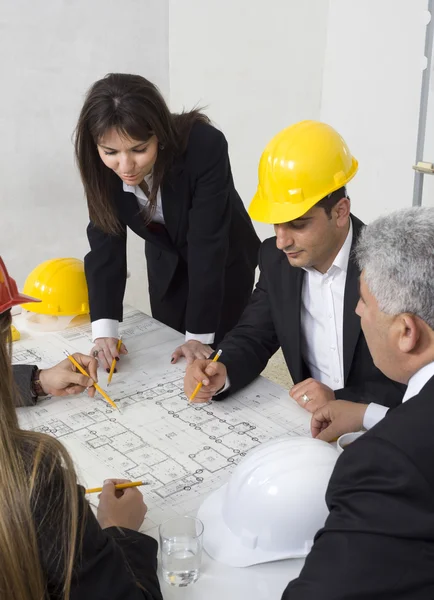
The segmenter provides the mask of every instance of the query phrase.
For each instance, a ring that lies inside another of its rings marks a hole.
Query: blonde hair
[[[54,438],[43,434],[20,429],[15,408],[17,393],[14,385],[10,357],[10,310],[0,315],[0,598],[11,600],[45,600],[47,596],[47,575],[44,571],[42,552],[51,558],[55,557],[56,567],[61,583],[57,594],[67,600],[70,595],[72,576],[76,553],[79,549],[84,525],[83,517],[79,517],[79,495],[76,476],[72,461],[65,448]],[[53,546],[46,548],[47,538],[42,549],[39,541],[44,530],[48,526],[57,533],[47,541]]]

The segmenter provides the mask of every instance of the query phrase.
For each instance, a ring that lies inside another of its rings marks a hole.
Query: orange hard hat
[[[40,302],[40,300],[30,296],[22,294],[18,291],[17,285],[14,279],[10,277],[1,256],[0,258],[0,314],[1,314],[14,306],[27,302]]]

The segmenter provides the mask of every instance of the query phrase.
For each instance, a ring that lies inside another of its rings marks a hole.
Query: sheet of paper
[[[182,342],[183,336],[139,312],[128,310],[121,332],[130,354],[122,359],[110,385],[106,387],[107,373],[99,373],[99,383],[119,406],[120,411],[113,410],[103,399],[90,399],[85,395],[65,398],[50,398],[40,401],[36,407],[19,409],[20,424],[25,428],[46,432],[58,438],[69,450],[75,462],[80,482],[86,487],[98,487],[106,477],[115,477],[147,481],[148,485],[141,488],[149,509],[143,528],[146,532],[173,515],[190,513],[196,510],[207,494],[225,482],[235,466],[251,448],[275,438],[290,435],[309,435],[310,415],[289,398],[287,391],[262,377],[239,393],[226,400],[203,405],[189,404],[183,392],[183,376],[185,365],[170,365],[170,356],[175,346]],[[81,327],[70,331],[33,338],[29,336],[14,344],[14,361],[49,366],[63,359],[63,350],[88,352],[91,345],[89,327]]]

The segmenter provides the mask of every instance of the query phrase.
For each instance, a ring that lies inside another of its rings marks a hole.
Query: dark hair
[[[149,81],[139,75],[121,74],[109,74],[94,83],[88,92],[75,131],[75,153],[85,191],[91,221],[104,232],[114,234],[122,231],[115,209],[113,195],[118,184],[118,176],[104,164],[98,153],[97,145],[102,136],[113,127],[122,135],[126,135],[134,139],[146,141],[155,134],[159,143],[157,159],[153,169],[152,187],[149,194],[150,209],[145,217],[149,223],[155,210],[157,192],[166,171],[176,157],[185,151],[192,125],[197,121],[209,123],[209,119],[199,109],[177,114],[172,114],[157,87]]]
[[[328,217],[331,218],[331,212],[333,207],[343,198],[349,198],[345,186],[334,191],[330,194],[318,202],[315,206],[319,207],[324,209]]]

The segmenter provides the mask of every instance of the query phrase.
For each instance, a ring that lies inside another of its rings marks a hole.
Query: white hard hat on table
[[[239,567],[289,558],[305,557],[310,550],[316,532],[323,526],[328,513],[325,501],[325,492],[338,455],[336,449],[322,441],[305,437],[288,437],[263,444],[252,450],[237,466],[227,483],[208,497],[199,509],[198,517],[204,524],[204,548],[211,557],[230,566]]]

